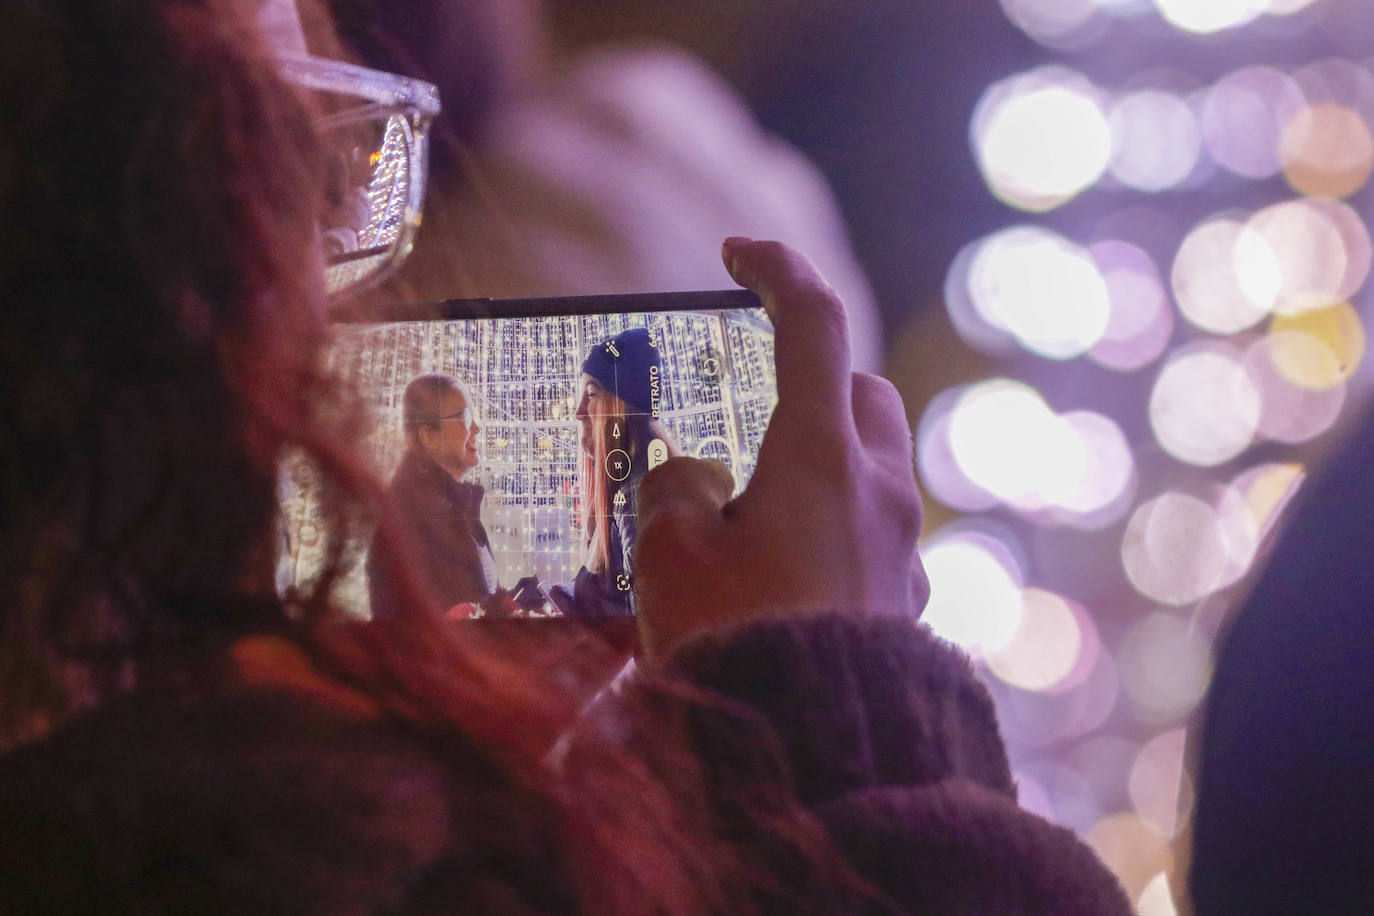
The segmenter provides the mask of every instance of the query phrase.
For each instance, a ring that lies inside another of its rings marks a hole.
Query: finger
[[[725,265],[735,280],[759,295],[776,331],[775,351],[780,413],[809,417],[808,423],[820,419],[836,424],[847,420],[850,407],[851,373],[847,323],[842,302],[807,258],[781,243],[730,237],[721,249]],[[791,405],[805,405],[806,411],[796,410]]]
[[[666,513],[685,514],[691,516],[706,516],[718,518],[723,508],[733,495],[735,481],[729,469],[719,461],[687,457],[674,457],[647,473],[639,486],[636,505],[638,528],[641,534],[650,526],[655,518]]]
[[[634,578],[635,602],[641,639],[647,658],[659,657],[665,648],[702,623],[703,616],[713,611],[697,599],[704,583],[711,581],[719,561],[712,547],[718,544],[723,508],[734,490],[733,475],[718,461],[681,457],[673,458],[648,473],[640,484],[638,499],[638,534],[635,550],[636,574]]]
[[[891,382],[878,376],[865,373],[854,373],[852,383],[852,398],[854,421],[859,438],[866,452],[873,458],[886,466],[914,474],[914,452],[913,437],[901,396]]]

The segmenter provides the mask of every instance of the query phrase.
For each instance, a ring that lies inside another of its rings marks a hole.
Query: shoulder
[[[454,491],[455,501],[471,513],[474,514],[480,511],[486,491],[482,485],[474,482],[462,482],[454,482]]]
[[[430,492],[438,492],[442,485],[438,467],[425,456],[407,451],[390,480],[389,491],[394,498],[421,491]]]
[[[1374,413],[1365,413],[1319,474],[1304,484],[1251,591],[1222,635],[1200,729],[1191,886],[1198,912],[1368,912],[1374,904],[1367,829],[1374,812],[1374,716],[1352,713],[1374,703],[1374,629],[1370,625],[1369,593],[1374,587],[1370,526],[1374,513],[1374,468],[1367,453],[1374,438]]]

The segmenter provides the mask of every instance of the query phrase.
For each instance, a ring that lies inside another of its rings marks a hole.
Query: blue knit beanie
[[[638,327],[629,329],[593,347],[582,365],[582,372],[590,376],[608,391],[617,396],[632,408],[647,413],[651,412],[652,404],[650,376],[661,372],[661,362],[657,348],[653,346],[647,328]]]

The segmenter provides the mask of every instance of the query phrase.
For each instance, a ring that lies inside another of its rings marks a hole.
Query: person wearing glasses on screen
[[[481,485],[465,480],[480,461],[479,424],[470,392],[456,377],[440,374],[426,374],[413,379],[405,388],[402,405],[406,450],[389,486],[388,497],[413,544],[405,559],[422,578],[424,587],[437,610],[449,616],[471,617],[480,606],[490,614],[508,614],[514,607],[498,589],[492,548],[481,517],[484,492]],[[392,572],[378,560],[379,549],[370,553],[367,569],[371,614],[374,621],[400,617],[403,602]]]
[[[851,372],[842,307],[805,260],[777,245],[734,241],[724,254],[731,276],[760,293],[776,328],[779,400],[751,485],[739,498],[720,464],[671,459],[641,482],[635,589],[647,665],[609,719],[580,723],[562,755],[550,754],[579,711],[573,689],[512,659],[478,627],[446,627],[429,612],[423,579],[405,559],[403,523],[357,447],[365,411],[324,369],[326,290],[378,277],[404,256],[407,228],[417,222],[425,120],[438,102],[423,84],[313,56],[261,26],[260,3],[246,0],[0,0],[0,551],[0,912],[784,914],[862,912],[1124,914],[1130,910],[1110,876],[1074,836],[1020,810],[990,703],[965,660],[913,624],[927,592],[915,551],[921,511],[904,411],[892,386]],[[279,467],[288,452],[308,456],[322,478],[326,571],[287,602],[275,592]],[[386,623],[343,622],[330,597],[359,530],[374,519],[404,598],[403,616]],[[353,211],[329,256],[327,213]]]

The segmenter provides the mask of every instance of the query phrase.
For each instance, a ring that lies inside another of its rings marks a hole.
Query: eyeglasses
[[[277,59],[284,77],[298,85],[324,94],[327,112],[316,124],[336,157],[329,178],[332,207],[322,226],[326,257],[325,288],[331,294],[376,283],[397,268],[411,250],[421,217],[425,189],[429,125],[440,111],[438,88],[427,82],[330,59],[307,56],[282,56]]]
[[[466,407],[459,411],[451,414],[441,416],[436,419],[440,422],[451,419],[459,419],[465,425],[470,426],[476,419],[476,415],[475,410],[471,407]]]

